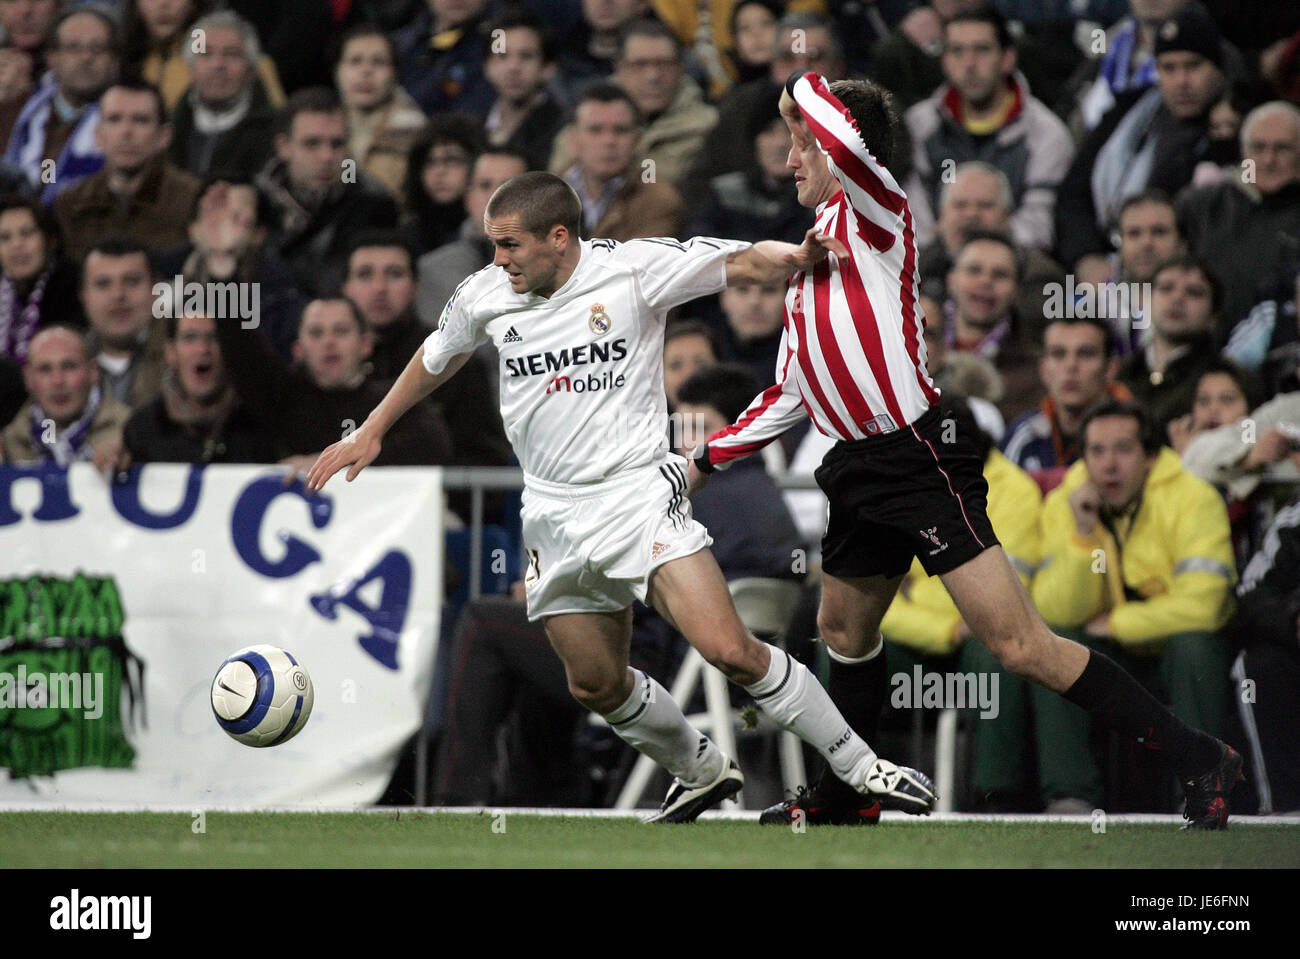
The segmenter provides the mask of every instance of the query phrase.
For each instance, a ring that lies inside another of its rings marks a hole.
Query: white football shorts
[[[671,453],[659,464],[598,484],[566,486],[529,479],[522,498],[522,532],[528,560],[525,582],[529,621],[559,614],[593,612],[615,612],[645,599],[651,573],[666,562],[695,553],[713,543],[705,527],[693,519],[687,491],[687,462],[681,457]]]

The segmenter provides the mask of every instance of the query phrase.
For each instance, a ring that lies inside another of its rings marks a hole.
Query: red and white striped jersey
[[[816,229],[839,239],[850,251],[844,260],[832,254],[810,273],[800,272],[791,277],[785,303],[785,327],[776,370],[777,382],[757,397],[735,423],[709,438],[709,462],[716,468],[757,451],[807,415],[824,435],[850,441],[903,428],[936,404],[939,393],[925,371],[924,316],[917,302],[918,272],[912,217],[906,197],[888,170],[869,153],[850,114],[819,74],[807,73],[794,84],[794,98],[842,190],[817,210]]]

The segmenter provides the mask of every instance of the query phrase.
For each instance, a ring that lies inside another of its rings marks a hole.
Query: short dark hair
[[[46,261],[51,262],[56,258],[56,249],[60,235],[56,221],[51,210],[35,198],[17,194],[0,194],[0,215],[18,209],[27,210],[32,216],[36,225],[44,235],[46,240]]]
[[[363,335],[370,331],[370,325],[356,303],[348,297],[338,292],[331,292],[323,294],[308,301],[304,306],[302,313],[304,320],[308,308],[315,303],[322,303],[341,302],[347,305],[350,314],[357,326],[359,333]],[[298,335],[301,336],[301,322]]]
[[[485,22],[480,29],[485,60],[495,53],[494,47],[497,31],[524,29],[532,31],[538,39],[543,62],[548,64],[554,62],[557,52],[554,36],[540,16],[527,6],[511,5],[502,10],[497,16]]]
[[[121,30],[115,16],[102,4],[89,3],[67,9],[57,18],[50,33],[52,48],[58,48],[58,33],[66,22],[77,15],[88,14],[97,18],[107,29],[109,36],[109,48],[114,57],[121,57]]]
[[[388,49],[390,58],[395,68],[397,60],[397,50],[391,36],[376,24],[363,22],[348,29],[334,42],[330,62],[336,70],[342,60],[344,52],[348,44],[356,39],[373,37],[381,40]]]
[[[1155,428],[1154,421],[1144,406],[1132,401],[1120,400],[1108,397],[1095,404],[1084,413],[1081,422],[1079,432],[1081,450],[1086,449],[1087,430],[1090,424],[1097,419],[1115,417],[1129,418],[1134,420],[1138,427],[1138,436],[1144,451],[1149,455],[1154,455],[1159,452],[1163,444]]]
[[[276,133],[288,137],[292,135],[293,125],[298,116],[305,113],[338,114],[346,115],[343,105],[337,93],[332,88],[318,86],[296,90],[288,99],[277,116]]]
[[[722,353],[721,342],[718,334],[713,328],[700,321],[691,319],[684,319],[671,322],[666,327],[664,338],[665,347],[671,341],[681,337],[690,336],[700,336],[706,339],[716,359],[721,357]]]
[[[127,75],[114,80],[104,89],[99,98],[99,103],[102,107],[104,98],[111,90],[120,89],[133,93],[143,93],[152,97],[155,105],[158,122],[160,126],[170,123],[170,118],[162,94],[157,86],[144,79]]]
[[[948,27],[954,24],[963,23],[985,23],[993,29],[996,41],[1001,49],[1005,50],[1013,46],[1013,40],[1005,17],[990,5],[957,13],[945,20],[943,24],[943,34],[946,40]]]
[[[900,130],[900,121],[891,93],[883,87],[869,80],[839,80],[829,84],[830,92],[836,96],[849,112],[867,149],[878,162],[889,169],[897,152]]]
[[[97,239],[85,252],[81,260],[79,286],[84,284],[86,266],[91,255],[98,254],[105,257],[118,258],[140,254],[145,260],[151,276],[155,273],[149,249],[143,241],[134,235],[118,232],[110,232]]]
[[[347,244],[345,262],[346,266],[345,275],[350,274],[352,258],[358,250],[365,248],[396,248],[405,251],[411,272],[415,271],[416,253],[407,235],[400,230],[389,228],[367,228],[356,233]]]
[[[1109,358],[1115,355],[1117,348],[1115,333],[1111,326],[1104,320],[1098,317],[1088,316],[1066,315],[1058,317],[1044,319],[1041,326],[1040,345],[1041,350],[1046,350],[1046,342],[1047,332],[1051,327],[1059,325],[1082,326],[1089,326],[1101,333],[1105,357]]]
[[[211,188],[220,182],[232,187],[247,188],[253,190],[255,198],[255,210],[258,226],[272,222],[275,217],[275,207],[268,195],[258,188],[252,176],[247,173],[227,173],[215,170],[204,178],[202,184],[191,205],[188,222],[193,223],[197,222],[201,213],[203,199]]]
[[[762,390],[762,386],[752,372],[746,368],[732,363],[719,363],[696,371],[677,389],[677,405],[688,404],[715,408],[727,422],[733,422],[743,413]]]
[[[629,108],[633,116],[634,124],[639,127],[643,125],[643,119],[639,108],[627,92],[621,87],[609,81],[599,81],[587,87],[575,103],[573,110],[573,117],[576,121],[577,110],[587,102],[604,103],[623,103]]]
[[[1020,253],[1011,237],[1004,233],[991,230],[977,229],[969,231],[954,258],[954,265],[966,248],[976,242],[993,242],[1001,245],[1010,251],[1015,269],[1015,279],[1018,284],[1023,276],[1024,268]]]
[[[528,172],[531,168],[530,158],[521,150],[507,146],[487,146],[475,156],[471,166],[471,177],[473,172],[473,165],[485,157],[504,157],[517,160],[524,166],[524,171]]]
[[[1162,262],[1152,272],[1151,281],[1153,285],[1160,274],[1174,268],[1183,272],[1194,271],[1199,272],[1205,279],[1210,288],[1212,313],[1216,316],[1220,314],[1223,302],[1223,284],[1202,259],[1189,253],[1180,253]]]
[[[580,201],[573,189],[562,179],[550,173],[537,171],[525,173],[508,181],[498,188],[489,201],[486,210],[487,216],[494,218],[511,215],[519,215],[523,231],[537,237],[546,237],[556,225],[565,227],[575,240],[579,239],[582,214]]]
[[[1211,374],[1225,375],[1232,379],[1242,392],[1247,404],[1248,410],[1253,410],[1263,403],[1265,398],[1265,391],[1258,376],[1236,361],[1226,356],[1216,355],[1207,365],[1198,376],[1196,385],[1198,389],[1200,380]]]
[[[659,20],[646,18],[631,21],[623,29],[619,39],[617,52],[614,59],[616,64],[624,58],[629,41],[635,37],[642,37],[667,40],[672,44],[675,59],[680,63],[683,58],[683,51],[681,42],[673,32]]]

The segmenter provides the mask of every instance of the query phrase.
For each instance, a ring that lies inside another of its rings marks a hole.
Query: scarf
[[[958,343],[956,328],[957,327],[955,302],[950,300],[945,303],[945,337],[948,348],[954,351],[971,353],[991,362],[995,361],[1003,343],[1011,333],[1011,318],[1004,319],[983,336],[977,344],[970,348],[964,348]]]
[[[92,451],[88,439],[92,424],[102,402],[102,392],[98,386],[92,386],[85,409],[77,420],[61,431],[56,431],[52,440],[46,441],[46,426],[49,420],[41,404],[33,399],[30,411],[31,437],[36,450],[44,450],[47,457],[60,467],[66,467],[75,462],[90,460]]]
[[[52,262],[41,272],[26,302],[15,317],[15,311],[18,301],[17,285],[7,276],[0,278],[0,355],[8,355],[21,365],[25,363],[28,346],[35,333],[41,317],[41,306],[46,285],[53,271]]]
[[[213,136],[227,132],[239,124],[247,115],[251,107],[253,90],[249,89],[226,111],[215,111],[203,105],[195,92],[191,92],[191,101],[195,130],[205,136]]]
[[[1154,120],[1163,103],[1159,89],[1155,87],[1130,108],[1099,152],[1093,168],[1091,180],[1096,221],[1101,228],[1108,229],[1113,222],[1124,199],[1144,188],[1150,179],[1155,157],[1155,137],[1149,135]]]
[[[184,391],[174,370],[169,367],[164,373],[161,386],[162,401],[168,419],[192,433],[214,438],[219,435],[233,412],[236,404],[236,394],[233,386],[228,382],[214,400],[201,404]]]

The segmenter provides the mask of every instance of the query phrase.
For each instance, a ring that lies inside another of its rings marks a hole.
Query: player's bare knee
[[[881,639],[879,632],[859,627],[850,627],[843,618],[819,612],[818,623],[821,639],[830,650],[841,656],[852,659],[858,659],[871,653],[879,646]]]
[[[580,679],[570,678],[569,690],[574,699],[589,710],[601,714],[612,712],[625,702],[629,693],[619,683],[609,680],[602,681],[593,677]]]
[[[707,661],[730,680],[741,685],[751,685],[761,680],[766,673],[761,664],[761,645],[754,639],[747,635],[743,639],[739,638],[718,642],[702,653]]]
[[[985,644],[997,659],[1002,667],[1014,675],[1025,678],[1033,679],[1038,671],[1041,656],[1036,644],[1027,641],[1021,637],[1008,636],[1004,637],[990,637]]]

